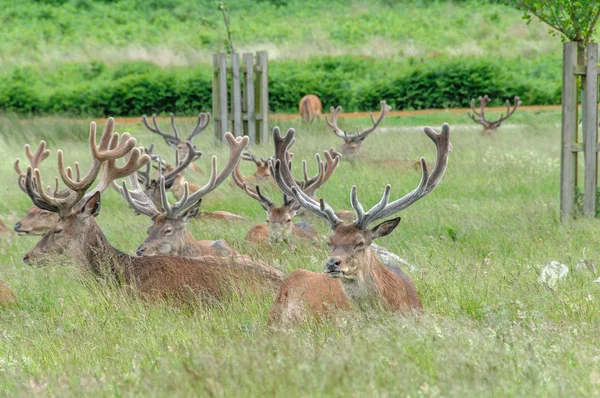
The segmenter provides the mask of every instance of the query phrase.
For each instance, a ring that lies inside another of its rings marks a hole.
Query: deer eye
[[[41,219],[42,218],[46,218],[49,214],[48,212],[44,212],[40,214]]]
[[[64,230],[61,228],[58,228],[54,229],[54,234],[59,234]]]
[[[354,250],[360,250],[364,249],[365,245],[365,243],[363,242],[361,242],[354,245]]]
[[[168,235],[172,234],[173,231],[172,228],[168,228],[165,230],[165,234]]]
[[[267,223],[269,223],[270,222],[268,218],[264,221]]]
[[[286,223],[291,223],[291,217],[290,219],[286,219]]]

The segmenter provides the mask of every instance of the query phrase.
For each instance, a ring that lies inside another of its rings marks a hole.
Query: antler
[[[351,202],[356,215],[355,225],[360,228],[365,228],[374,221],[388,217],[408,207],[431,192],[440,182],[447,168],[448,156],[451,147],[449,139],[450,133],[450,128],[448,124],[444,123],[440,134],[435,133],[435,131],[429,127],[425,127],[424,132],[434,143],[437,151],[436,164],[431,174],[429,174],[425,159],[421,157],[422,175],[420,183],[417,188],[401,198],[389,204],[389,198],[391,186],[387,185],[384,191],[381,201],[365,213],[363,208],[357,198],[356,191],[356,186],[353,186],[351,192]]]
[[[238,164],[243,150],[247,146],[249,139],[247,136],[234,138],[231,133],[226,133],[225,138],[229,144],[230,150],[229,157],[223,169],[217,175],[217,157],[213,156],[211,160],[211,175],[209,181],[202,187],[190,195],[187,183],[184,184],[184,194],[180,201],[172,206],[169,205],[164,187],[163,188],[164,180],[163,176],[160,181],[161,187],[161,192],[162,204],[168,218],[174,217],[179,213],[193,207],[199,206],[202,198],[217,187],[231,174]]]
[[[302,186],[302,190],[311,198],[316,199],[315,192],[328,181],[335,171],[341,158],[341,154],[340,154],[332,148],[323,152],[325,157],[326,162],[324,167],[319,167],[319,171],[314,177],[308,178],[306,165],[306,161],[303,160],[303,174],[304,178]],[[318,154],[316,154],[317,165],[320,166],[322,163]]]
[[[30,167],[34,169],[38,167],[44,160],[48,158],[50,154],[50,150],[46,149],[46,143],[43,139],[39,144],[34,154],[31,153],[31,148],[29,144],[26,144],[24,148],[27,159],[28,158]],[[17,158],[14,163],[14,169],[19,176],[18,180],[18,184],[21,190],[26,193],[25,181],[26,175],[19,167],[20,160],[21,159]]]
[[[173,168],[164,175],[165,180],[167,188],[170,188],[175,180],[178,174],[182,172],[193,162],[197,160],[202,156],[202,152],[196,150],[195,146],[188,139],[185,143],[187,149],[187,153],[186,157],[183,161],[179,162],[178,150],[176,153],[176,167]],[[163,175],[162,166],[162,162],[159,156],[159,175]]]
[[[342,110],[341,105],[334,109],[333,107],[330,108],[330,112],[332,116],[332,121],[330,123],[326,115],[326,122],[338,137],[345,139],[358,140],[364,140],[370,133],[374,131],[383,120],[387,114],[392,108],[386,104],[386,101],[380,101],[381,110],[377,120],[375,120],[371,111],[370,115],[372,122],[372,126],[365,130],[361,131],[357,128],[356,134],[352,135],[349,135],[338,127],[337,123],[337,119],[339,114]]]
[[[333,229],[342,222],[335,214],[334,210],[321,199],[319,203],[303,191],[298,185],[291,172],[290,167],[286,167],[288,163],[289,155],[288,149],[293,142],[295,133],[295,129],[289,129],[284,137],[281,137],[279,127],[274,127],[273,133],[275,148],[275,158],[270,160],[271,172],[280,188],[284,194],[295,199],[300,205],[328,222]],[[324,166],[317,154],[317,160],[319,167],[319,174],[324,173]],[[335,161],[339,161],[338,156]]]
[[[156,119],[156,114],[152,114],[152,119],[153,127],[149,125],[146,115],[143,115],[141,121],[150,131],[161,136],[169,146],[176,147],[180,143],[179,132],[175,122],[174,114],[170,113],[171,124],[174,134],[174,136],[164,132],[158,125]],[[197,135],[205,129],[206,129],[210,122],[210,115],[207,113],[199,113],[198,120],[196,125],[186,140],[186,141],[190,141]]]
[[[268,159],[264,159],[263,157],[258,158],[254,155],[248,151],[244,151],[242,154],[241,159],[247,161],[251,161],[255,163],[257,167],[264,166],[268,165]]]
[[[478,99],[480,103],[480,109],[479,113],[475,108],[475,101],[473,98],[470,103],[471,109],[473,113],[468,113],[468,116],[475,122],[484,126],[485,130],[493,130],[499,127],[501,123],[510,117],[518,108],[521,104],[521,99],[517,96],[515,96],[514,99],[513,109],[511,109],[509,100],[506,101],[507,112],[505,117],[502,113],[499,119],[495,121],[485,120],[485,108],[491,100],[487,95],[482,96],[484,97],[479,97]]]
[[[258,186],[254,189],[253,189],[247,185],[241,172],[239,162],[233,171],[232,176],[233,180],[237,186],[243,190],[249,196],[253,199],[259,202],[264,209],[267,210],[271,207],[274,206],[274,202],[269,198],[262,194]]]
[[[111,185],[128,203],[131,208],[137,213],[144,214],[152,218],[153,218],[161,214],[161,212],[156,206],[148,195],[144,191],[138,182],[139,178],[134,174],[129,175],[129,181],[133,189],[129,190],[125,181],[122,182],[122,187],[113,181]]]
[[[92,156],[92,163],[88,172],[84,177],[80,179],[78,162],[74,165],[78,174],[74,180],[71,168],[64,169],[63,151],[58,150],[58,167],[61,178],[68,189],[68,195],[58,195],[58,188],[53,194],[44,192],[42,179],[39,170],[28,167],[25,184],[26,191],[36,206],[58,213],[62,217],[68,216],[79,201],[97,192],[103,192],[110,184],[112,180],[124,177],[131,174],[151,160],[148,155],[141,156],[140,148],[135,148],[136,140],[127,133],[123,133],[120,142],[118,133],[113,133],[114,127],[114,118],[108,118],[100,143],[96,147],[96,122],[91,122],[90,127],[89,144]],[[97,177],[102,168],[103,175],[100,182],[94,191],[86,195],[86,193]],[[130,154],[126,165],[120,168],[116,166],[116,160],[126,155]]]

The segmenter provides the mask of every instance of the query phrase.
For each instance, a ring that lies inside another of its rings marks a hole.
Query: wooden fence
[[[235,53],[230,56],[231,62],[228,66],[228,56],[224,54],[213,54],[213,114],[215,138],[222,140],[225,133],[229,131],[236,136],[248,135],[251,143],[266,143],[268,138],[268,55],[266,51],[256,52],[256,63],[254,53],[244,53],[240,65],[240,54]]]
[[[587,44],[585,66],[577,63],[577,44],[573,42],[566,42],[563,47],[562,127],[561,168],[561,219],[566,220],[572,218],[575,214],[575,203],[577,199],[578,181],[578,172],[582,167],[578,166],[578,154],[583,151],[584,161],[583,168],[584,172],[583,181],[583,214],[587,217],[594,217],[596,213],[598,158],[599,147],[598,142],[598,44],[594,43]],[[581,101],[582,134],[581,138],[578,129],[578,97]],[[582,85],[578,88],[578,81],[582,81]]]

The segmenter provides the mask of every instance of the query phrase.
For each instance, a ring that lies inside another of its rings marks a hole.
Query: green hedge
[[[275,112],[296,112],[299,99],[306,93],[316,93],[322,100],[325,108],[340,104],[349,112],[376,109],[380,100],[384,99],[396,109],[416,109],[466,107],[470,98],[485,94],[493,98],[495,106],[518,94],[525,104],[555,104],[560,102],[560,60],[543,60],[530,64],[526,62],[496,63],[480,59],[444,60],[423,62],[409,59],[400,61],[376,60],[364,57],[343,56],[318,58],[301,61],[271,61],[269,81],[271,110]],[[0,75],[0,110],[22,114],[46,114],[138,116],[142,114],[173,112],[182,115],[193,115],[200,111],[210,111],[212,92],[210,67],[162,68],[150,63],[134,62],[113,66],[93,62],[86,64],[63,64],[51,70],[37,70],[31,67],[16,68]]]

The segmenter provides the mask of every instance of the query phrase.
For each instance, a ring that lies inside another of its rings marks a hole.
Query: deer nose
[[[338,269],[341,263],[341,260],[337,257],[333,257],[329,259],[326,264],[326,271],[329,272],[336,272]]]
[[[18,222],[14,225],[13,229],[18,232],[18,231],[20,228],[22,224],[19,222]]]
[[[25,264],[29,264],[29,256],[28,254],[23,257],[23,261]]]
[[[144,255],[146,249],[145,246],[142,245],[140,246],[136,249],[136,255],[139,256],[143,256],[143,253]]]

